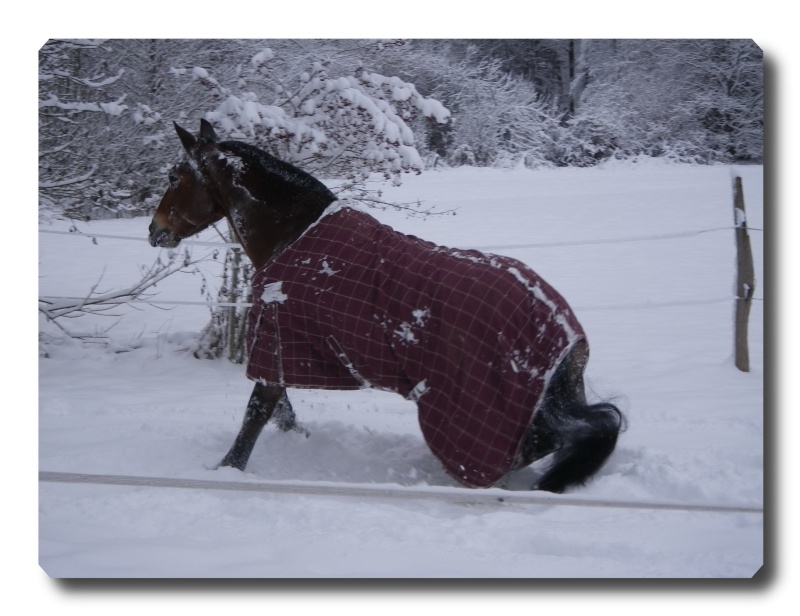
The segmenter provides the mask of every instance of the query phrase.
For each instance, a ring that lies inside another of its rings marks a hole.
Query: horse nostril
[[[174,248],[179,244],[181,240],[173,235],[172,234],[169,229],[163,228],[158,228],[157,226],[151,230],[149,237],[149,242],[152,247]]]

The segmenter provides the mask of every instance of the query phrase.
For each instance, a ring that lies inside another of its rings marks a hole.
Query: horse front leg
[[[254,388],[248,403],[241,428],[231,448],[219,465],[231,467],[244,471],[257,440],[266,423],[275,415],[279,428],[285,431],[296,428],[295,417],[284,387],[268,386],[257,383]]]

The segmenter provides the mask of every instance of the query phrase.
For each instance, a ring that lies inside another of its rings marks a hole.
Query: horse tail
[[[561,445],[553,455],[549,466],[544,474],[533,487],[533,489],[559,493],[572,486],[583,485],[600,469],[614,450],[624,419],[622,412],[613,403],[605,402],[590,405],[578,400],[573,400],[568,403],[560,405],[558,412],[558,434]]]

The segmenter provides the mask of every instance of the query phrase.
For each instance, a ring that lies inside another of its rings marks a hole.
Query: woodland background
[[[403,174],[440,166],[547,167],[561,166],[588,167],[613,158],[663,157],[692,164],[763,162],[763,57],[754,41],[713,39],[658,40],[315,40],[309,39],[249,40],[54,40],[49,40],[39,51],[39,218],[65,217],[86,220],[151,214],[164,187],[166,171],[180,152],[171,123],[176,120],[195,132],[198,118],[209,118],[223,137],[247,140],[323,178],[338,180],[338,194],[373,200],[381,198],[373,180],[400,182]]]

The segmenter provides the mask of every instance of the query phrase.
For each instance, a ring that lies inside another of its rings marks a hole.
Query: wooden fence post
[[[755,289],[755,278],[751,247],[747,227],[742,181],[741,176],[735,176],[734,181],[734,214],[737,256],[736,302],[735,319],[735,364],[738,369],[744,372],[749,372],[748,329],[748,320],[751,304]]]

